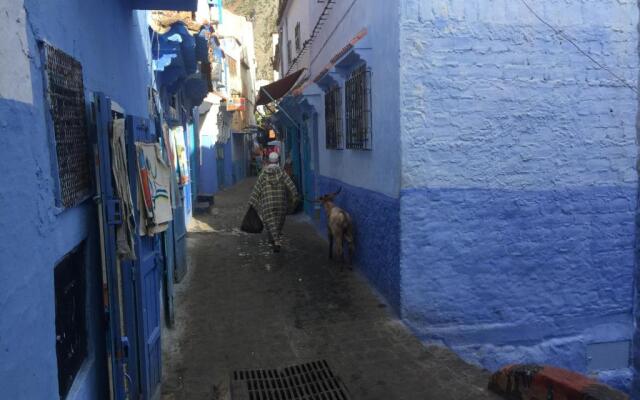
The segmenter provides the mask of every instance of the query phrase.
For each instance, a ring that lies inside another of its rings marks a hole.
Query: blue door
[[[175,317],[174,300],[174,282],[175,260],[175,251],[173,231],[173,223],[170,223],[167,230],[162,235],[161,246],[162,244],[163,266],[162,274],[163,306],[164,316],[166,325],[170,327],[173,326]],[[155,127],[158,134],[162,149],[167,149],[173,147],[171,143],[164,142],[170,140],[168,135],[163,134],[160,119],[155,118]],[[165,160],[171,165],[173,161],[169,159],[170,155],[165,150]],[[176,179],[175,175],[171,176]]]
[[[312,169],[312,144],[310,138],[310,134],[305,123],[302,128],[302,152],[303,150],[302,158],[303,180],[303,189],[304,211],[311,216],[315,206],[314,202],[315,196],[315,178]]]
[[[175,260],[174,279],[175,282],[180,282],[187,273],[186,248],[186,230],[185,209],[184,204],[185,200],[184,187],[180,187],[179,192],[178,206],[175,210],[174,218],[172,223],[174,243]]]
[[[137,377],[139,393],[142,399],[152,399],[159,398],[161,375],[161,341],[160,298],[161,235],[149,236],[141,236],[136,233],[135,250],[137,259],[131,263],[130,277],[135,291],[135,304],[129,304],[135,311],[136,330],[135,334],[137,362],[138,366]],[[127,158],[136,225],[139,226],[139,211],[137,206],[138,186],[138,173],[135,143],[140,142],[154,143],[159,141],[156,134],[148,119],[131,116],[127,116]]]
[[[217,174],[218,186],[217,190],[220,190],[227,186],[225,182],[225,153],[224,144],[219,143],[215,145],[216,153],[216,168]]]
[[[293,174],[292,178],[298,190],[302,194],[304,194],[302,186],[301,167],[301,159],[300,148],[301,132],[299,127],[288,126],[287,131],[288,146],[286,146],[287,150],[285,157],[291,156]]]
[[[162,276],[163,298],[165,323],[170,327],[172,327],[175,319],[174,298],[174,286],[175,264],[175,249],[173,224],[169,224],[167,231],[163,233],[163,239],[162,243],[164,251],[164,268]]]
[[[112,175],[110,136],[110,128],[112,120],[111,107],[111,100],[101,93],[96,93],[94,97],[93,112],[89,113],[95,134],[92,139],[94,151],[94,162],[96,177],[97,201],[99,210],[100,236],[102,256],[103,302],[106,326],[106,335],[108,364],[107,368],[111,398],[116,400],[125,399],[128,382],[128,342],[122,317],[124,306],[119,295],[122,291],[121,280],[118,271],[118,258],[116,252],[116,239],[115,228],[121,221],[117,197],[113,186]]]
[[[179,183],[178,195],[179,197],[176,202],[172,224],[174,251],[174,274],[173,276],[174,282],[180,282],[187,272],[186,251],[186,216],[188,212],[185,196],[185,186]],[[178,140],[179,137],[184,138],[184,130],[179,127],[174,127],[170,132],[170,140],[172,140],[177,148],[178,142],[183,140]],[[178,184],[179,180],[178,175],[179,163],[176,158],[176,170],[173,171],[173,178]],[[190,205],[190,197],[189,202]]]

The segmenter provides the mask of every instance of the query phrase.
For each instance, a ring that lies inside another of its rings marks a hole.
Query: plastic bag
[[[264,227],[262,222],[257,212],[253,207],[254,206],[250,206],[246,213],[243,219],[241,226],[241,230],[248,233],[261,233]]]

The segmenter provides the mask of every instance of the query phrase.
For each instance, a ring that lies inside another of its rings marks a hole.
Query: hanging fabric
[[[178,171],[180,185],[187,185],[189,182],[189,171],[187,151],[184,134],[184,131],[182,127],[177,127],[172,130],[175,145],[176,163]]]
[[[171,189],[171,167],[165,162],[159,143],[147,143],[137,142],[136,147],[137,157],[140,198],[141,208],[140,206],[141,218],[140,233],[149,236],[165,231],[168,227],[168,223],[172,220]]]
[[[172,138],[168,125],[163,122],[162,127],[162,137],[165,153],[165,159],[171,171],[171,181],[170,187],[171,201],[171,205],[174,210],[178,207],[178,201],[180,200],[176,167],[176,155],[175,142]]]
[[[117,252],[122,259],[132,260],[136,258],[134,246],[135,242],[135,220],[133,212],[133,203],[131,194],[126,153],[125,132],[125,120],[121,118],[113,120],[113,130],[111,140],[112,166],[112,172],[115,184],[115,188],[120,202],[120,211],[122,219],[122,223],[116,227],[116,238]]]

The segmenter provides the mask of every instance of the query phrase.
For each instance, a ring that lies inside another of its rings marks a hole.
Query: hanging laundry
[[[112,172],[117,195],[120,200],[120,210],[122,221],[120,225],[116,227],[116,240],[117,252],[121,258],[131,260],[135,259],[135,219],[133,211],[133,203],[130,188],[126,151],[125,132],[125,120],[121,118],[113,120],[113,130],[111,140],[112,166]]]
[[[176,152],[177,166],[181,185],[187,185],[189,182],[189,170],[188,161],[187,150],[185,142],[184,132],[182,127],[177,127],[172,130]]]
[[[162,140],[165,151],[165,158],[171,170],[171,201],[172,209],[176,209],[178,206],[179,197],[178,178],[176,168],[176,160],[175,141],[172,140],[168,125],[163,122],[162,127]]]
[[[140,205],[141,219],[140,234],[144,234],[150,236],[168,229],[168,223],[172,220],[171,191],[171,168],[165,160],[162,154],[161,148],[158,143],[145,143],[137,142],[136,145],[140,198]]]

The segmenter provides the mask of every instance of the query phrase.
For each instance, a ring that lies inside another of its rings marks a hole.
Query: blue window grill
[[[325,114],[326,148],[329,149],[341,149],[343,141],[342,136],[342,99],[339,85],[334,85],[325,92]]]
[[[354,69],[345,82],[345,98],[346,108],[345,112],[346,126],[346,147],[349,149],[362,150],[371,150],[372,140],[371,105],[371,73],[364,63],[362,65]]]

